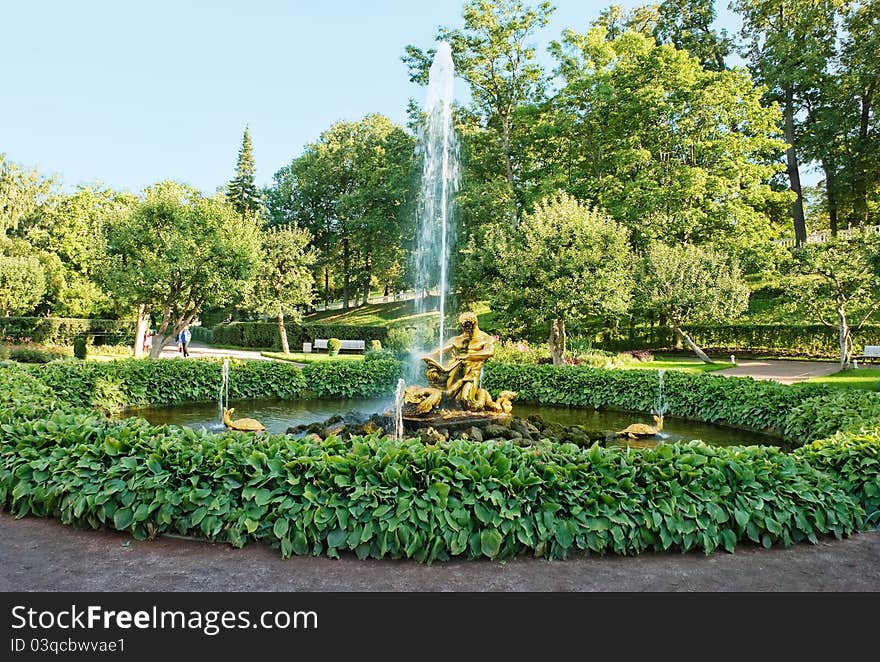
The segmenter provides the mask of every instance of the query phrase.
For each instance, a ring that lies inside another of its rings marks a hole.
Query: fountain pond
[[[448,429],[436,424],[406,429],[406,436],[420,436],[426,441],[438,441],[442,437],[465,437],[479,441],[502,437],[526,444],[544,437],[586,445],[598,441],[604,445],[652,447],[658,444],[699,439],[710,445],[722,446],[743,445],[783,445],[779,437],[718,425],[665,416],[663,429],[655,437],[640,439],[620,438],[614,434],[633,423],[651,423],[651,414],[517,403],[513,405],[511,418],[504,424],[497,423],[449,425]],[[265,399],[230,402],[239,414],[257,419],[264,424],[268,433],[301,436],[316,434],[323,437],[330,433],[343,435],[360,434],[381,428],[391,435],[399,434],[399,425],[394,414],[394,397],[377,398],[284,400]],[[144,408],[127,412],[131,416],[140,416],[155,424],[175,424],[218,432],[225,431],[225,426],[217,418],[217,403],[191,403],[167,407]]]

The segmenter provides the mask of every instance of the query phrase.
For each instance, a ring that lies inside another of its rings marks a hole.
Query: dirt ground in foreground
[[[27,517],[19,520],[5,512],[0,513],[0,591],[220,591],[343,591],[366,592],[378,591],[587,592],[880,592],[880,531],[868,531],[842,540],[824,539],[818,544],[801,544],[786,548],[738,547],[735,553],[646,553],[636,557],[590,556],[558,561],[522,557],[504,562],[458,560],[427,565],[405,560],[359,560],[351,555],[338,560],[309,557],[281,558],[279,551],[255,543],[239,550],[226,545],[167,537],[139,542],[120,532],[77,530],[54,520]]]

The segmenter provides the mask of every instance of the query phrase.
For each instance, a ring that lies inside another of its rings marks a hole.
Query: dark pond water
[[[290,401],[270,399],[230,402],[228,406],[236,408],[232,418],[255,418],[265,425],[269,433],[284,434],[290,426],[324,421],[334,415],[359,412],[367,415],[392,409],[392,398],[363,398],[359,399],[321,399]],[[620,430],[633,423],[653,424],[651,416],[647,414],[562,407],[516,404],[513,410],[514,416],[525,417],[531,414],[540,414],[547,423],[582,426],[588,430]],[[664,442],[700,439],[710,445],[726,446],[733,445],[780,445],[780,440],[767,435],[717,425],[666,417],[660,438]],[[142,417],[155,424],[175,424],[215,430],[223,429],[217,403],[192,403],[168,407],[146,408],[132,411],[129,415]]]

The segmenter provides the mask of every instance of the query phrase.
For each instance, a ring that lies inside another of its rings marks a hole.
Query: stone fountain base
[[[506,414],[469,412],[458,410],[440,411],[428,416],[404,416],[405,437],[419,437],[424,443],[436,443],[452,439],[465,439],[478,442],[494,440],[507,440],[520,445],[540,444],[545,440],[588,446],[597,443],[607,446],[653,447],[663,442],[662,436],[640,439],[619,438],[615,430],[596,430],[580,425],[564,425],[545,422],[540,415],[535,414],[522,418]],[[338,415],[321,422],[291,427],[287,432],[298,437],[309,436],[320,442],[331,435],[342,439],[380,432],[392,434],[394,430],[394,412],[368,414],[350,412],[344,416]]]
[[[513,417],[509,414],[489,412],[473,412],[461,410],[452,410],[442,409],[425,416],[403,416],[404,430],[412,432],[429,427],[457,431],[476,426],[483,426],[492,424],[509,426]]]

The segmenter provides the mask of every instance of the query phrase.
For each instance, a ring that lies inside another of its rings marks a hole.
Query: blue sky
[[[275,171],[287,164],[336,120],[357,120],[372,111],[384,114],[402,125],[408,99],[422,100],[424,89],[410,83],[401,58],[407,43],[430,49],[438,26],[460,27],[463,0],[331,0],[243,1],[152,0],[140,3],[98,0],[22,2],[3,0],[3,49],[7,64],[0,89],[0,151],[13,161],[58,177],[66,190],[96,182],[134,192],[165,178],[185,182],[210,193],[231,178],[245,125],[250,125],[259,185],[268,185]],[[556,0],[550,26],[533,40],[540,52],[566,28],[582,31],[610,1]],[[739,25],[723,1],[718,3],[719,26],[734,32]],[[456,99],[467,98],[463,82],[456,82]],[[645,2],[618,0],[616,4],[631,7]]]

